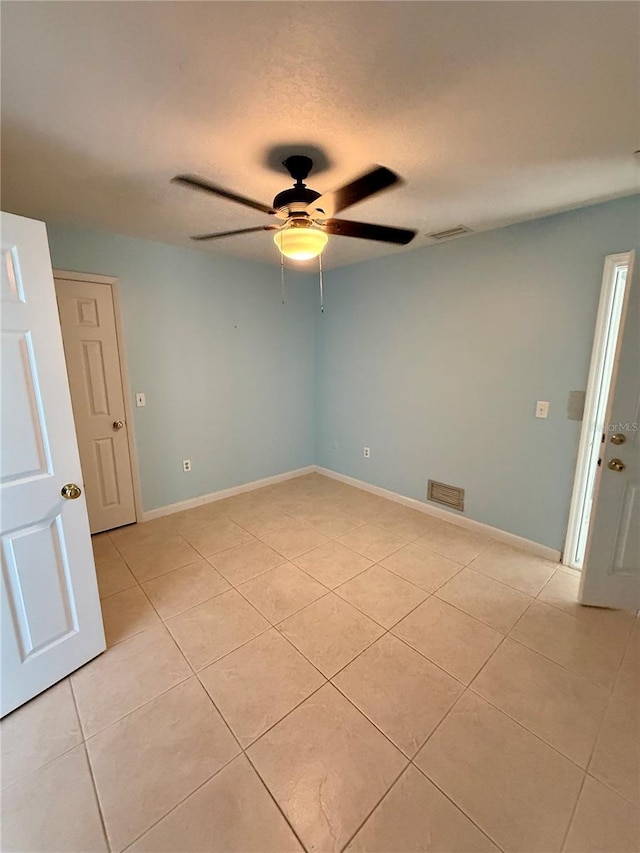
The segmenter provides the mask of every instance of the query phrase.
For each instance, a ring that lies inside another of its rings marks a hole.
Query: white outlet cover
[[[139,407],[145,407],[146,405],[146,400],[145,393],[141,392],[137,392],[135,396],[136,400],[136,406]]]
[[[537,401],[536,404],[535,414],[536,418],[547,418],[549,411],[549,402],[545,401]]]

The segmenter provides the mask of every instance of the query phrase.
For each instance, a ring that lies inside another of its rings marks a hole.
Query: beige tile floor
[[[313,475],[93,538],[108,647],[105,653],[2,721],[3,851],[236,851],[379,851],[628,853],[640,846],[640,630],[632,615],[580,607],[576,602],[578,575],[569,570],[319,475]]]

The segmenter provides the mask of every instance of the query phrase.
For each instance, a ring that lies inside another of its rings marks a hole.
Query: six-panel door
[[[82,484],[82,480],[45,226],[40,222],[2,213],[1,298],[2,379],[0,489],[0,534],[2,569],[1,606],[2,627],[1,696],[0,714],[3,716],[106,649],[84,493],[75,499],[65,499],[60,492],[65,485]]]
[[[56,277],[55,284],[80,455],[91,531],[95,533],[131,523],[136,521],[132,475],[115,316],[111,286],[104,284]]]

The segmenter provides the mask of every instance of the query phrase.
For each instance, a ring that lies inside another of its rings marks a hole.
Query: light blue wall
[[[48,226],[54,267],[119,276],[131,388],[147,394],[147,408],[134,410],[145,509],[151,509],[314,463],[424,501],[428,477],[466,488],[466,516],[560,549],[565,533],[580,425],[566,418],[568,392],[585,388],[605,254],[639,248],[640,196],[627,198],[325,273],[325,315],[318,313],[316,275],[288,272],[286,305],[281,304],[278,268],[111,234],[56,225]],[[536,399],[550,400],[550,417],[545,421],[532,417]],[[192,459],[193,472],[182,473],[181,459]],[[362,458],[362,446],[371,446],[371,459]]]
[[[314,450],[313,431],[314,339],[313,286],[308,277],[288,272],[286,304],[281,303],[279,268],[111,234],[51,224],[48,228],[53,265],[57,268],[117,276],[120,282],[131,389],[146,392],[147,408],[134,409],[144,508],[150,509],[312,464]],[[182,473],[182,458],[192,459],[193,471]]]
[[[325,315],[316,314],[316,462],[326,467],[424,501],[428,477],[466,488],[466,516],[559,549],[563,546],[581,423],[566,419],[568,392],[585,389],[605,255],[639,247],[640,201],[639,195],[325,273]],[[534,419],[535,400],[550,401],[548,420]],[[371,446],[371,459],[364,460],[362,446]]]

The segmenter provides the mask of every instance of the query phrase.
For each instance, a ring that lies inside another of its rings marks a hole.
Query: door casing
[[[605,442],[601,449],[602,464],[597,471],[584,567],[581,576],[578,600],[581,604],[622,609],[637,612],[640,607],[640,527],[639,523],[640,511],[637,498],[640,481],[640,433],[638,429],[640,406],[640,375],[637,370],[640,339],[638,327],[640,319],[640,271],[634,268],[634,253],[631,253],[625,297],[605,418]],[[620,448],[610,440],[614,431],[625,435],[627,439]],[[609,470],[607,462],[619,456],[624,460],[622,468]],[[626,475],[622,473],[625,467],[629,469]]]
[[[593,495],[587,493],[595,487],[595,472],[592,468],[596,461],[600,447],[600,436],[606,427],[606,410],[610,389],[615,378],[615,360],[624,319],[623,310],[626,300],[635,253],[630,251],[606,256],[605,261],[589,371],[580,439],[566,536],[562,557],[563,564],[575,569],[582,569],[582,564],[577,559],[581,537],[581,526]],[[616,294],[616,271],[623,266],[627,267],[627,285],[621,295]]]

